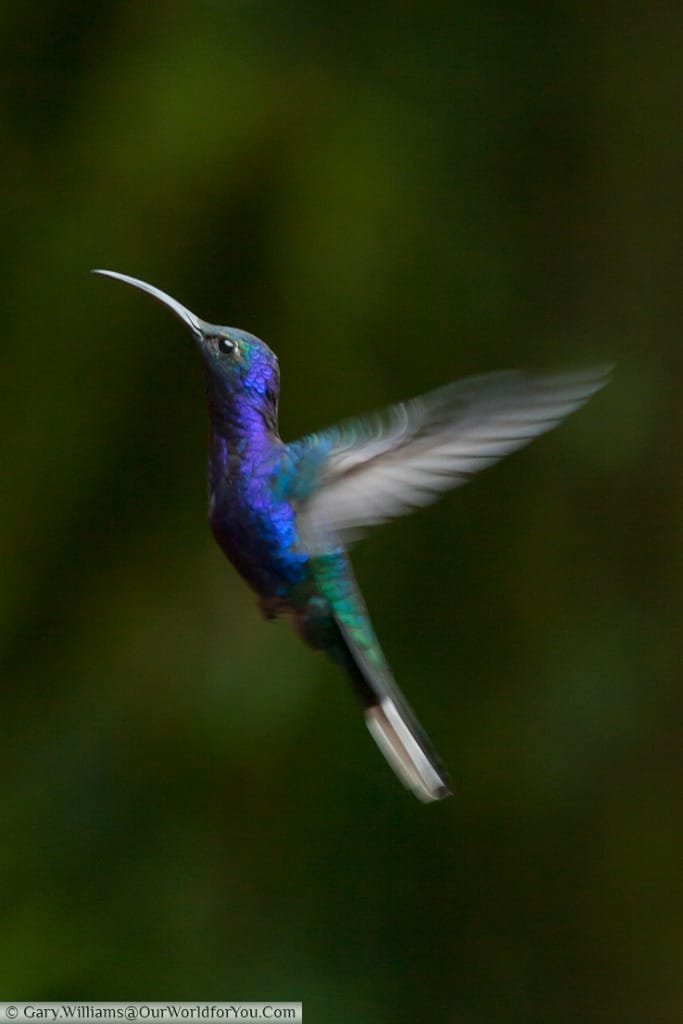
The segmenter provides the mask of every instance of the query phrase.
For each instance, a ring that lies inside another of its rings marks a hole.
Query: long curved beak
[[[171,296],[152,285],[136,278],[113,271],[95,268],[92,272],[99,275],[109,277],[123,282],[148,293],[158,301],[170,309],[188,326],[198,340],[202,339],[208,325]]]

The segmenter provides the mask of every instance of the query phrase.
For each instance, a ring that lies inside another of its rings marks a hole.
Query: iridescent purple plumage
[[[457,382],[372,417],[353,420],[285,446],[279,437],[277,423],[279,376],[277,357],[261,340],[243,331],[204,322],[175,300],[145,282],[107,271],[98,271],[144,290],[168,307],[191,329],[204,362],[211,431],[209,459],[209,519],[217,543],[257,595],[266,616],[291,613],[298,631],[310,645],[324,650],[347,670],[364,705],[367,726],[401,781],[425,802],[449,795],[449,782],[429,742],[396,685],[371,624],[344,548],[363,528],[433,501],[443,491],[466,481],[471,475],[556,425],[607,382],[606,368],[547,376],[510,372]]]

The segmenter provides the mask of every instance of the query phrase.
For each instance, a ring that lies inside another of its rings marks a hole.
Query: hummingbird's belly
[[[300,547],[294,510],[289,503],[283,502],[270,504],[265,508],[241,502],[230,502],[227,509],[223,503],[210,507],[210,525],[216,541],[242,577],[261,598],[273,599],[284,605],[297,604],[302,590],[308,590],[306,585],[311,579],[310,559]]]

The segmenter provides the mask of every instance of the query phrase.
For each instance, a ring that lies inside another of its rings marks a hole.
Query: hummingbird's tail
[[[450,783],[437,755],[395,682],[375,634],[346,553],[339,547],[312,559],[312,567],[319,594],[309,605],[299,623],[300,632],[312,646],[325,649],[334,660],[345,668],[364,707],[366,724],[381,751],[401,782],[424,802],[437,801],[451,794]],[[334,628],[334,637],[329,636],[330,623]]]
[[[336,617],[344,649],[344,663],[352,680],[354,687],[364,706],[366,724],[377,745],[401,782],[423,802],[437,801],[450,795],[452,791],[448,777],[433,747],[398,688],[378,646],[373,645],[372,656],[349,633],[340,617]]]

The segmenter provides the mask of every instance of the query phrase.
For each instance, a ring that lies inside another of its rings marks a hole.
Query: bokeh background
[[[0,997],[6,999],[303,999],[308,1021],[374,1023],[442,1020],[462,1024],[680,1021],[683,1017],[683,788],[680,612],[683,581],[682,342],[683,9],[675,5],[458,3],[169,2],[104,4],[46,0],[2,5],[1,215],[2,673]],[[450,768],[458,791],[445,804],[423,807],[401,789],[374,748],[343,677],[281,624],[261,622],[253,598],[214,546],[205,523],[205,413],[200,365],[184,328],[148,298],[87,273],[101,265],[156,282],[204,317],[263,335],[281,357],[281,428],[286,439],[475,371],[616,361],[615,382],[563,427],[421,514],[383,527],[355,550],[356,569],[394,671]]]

